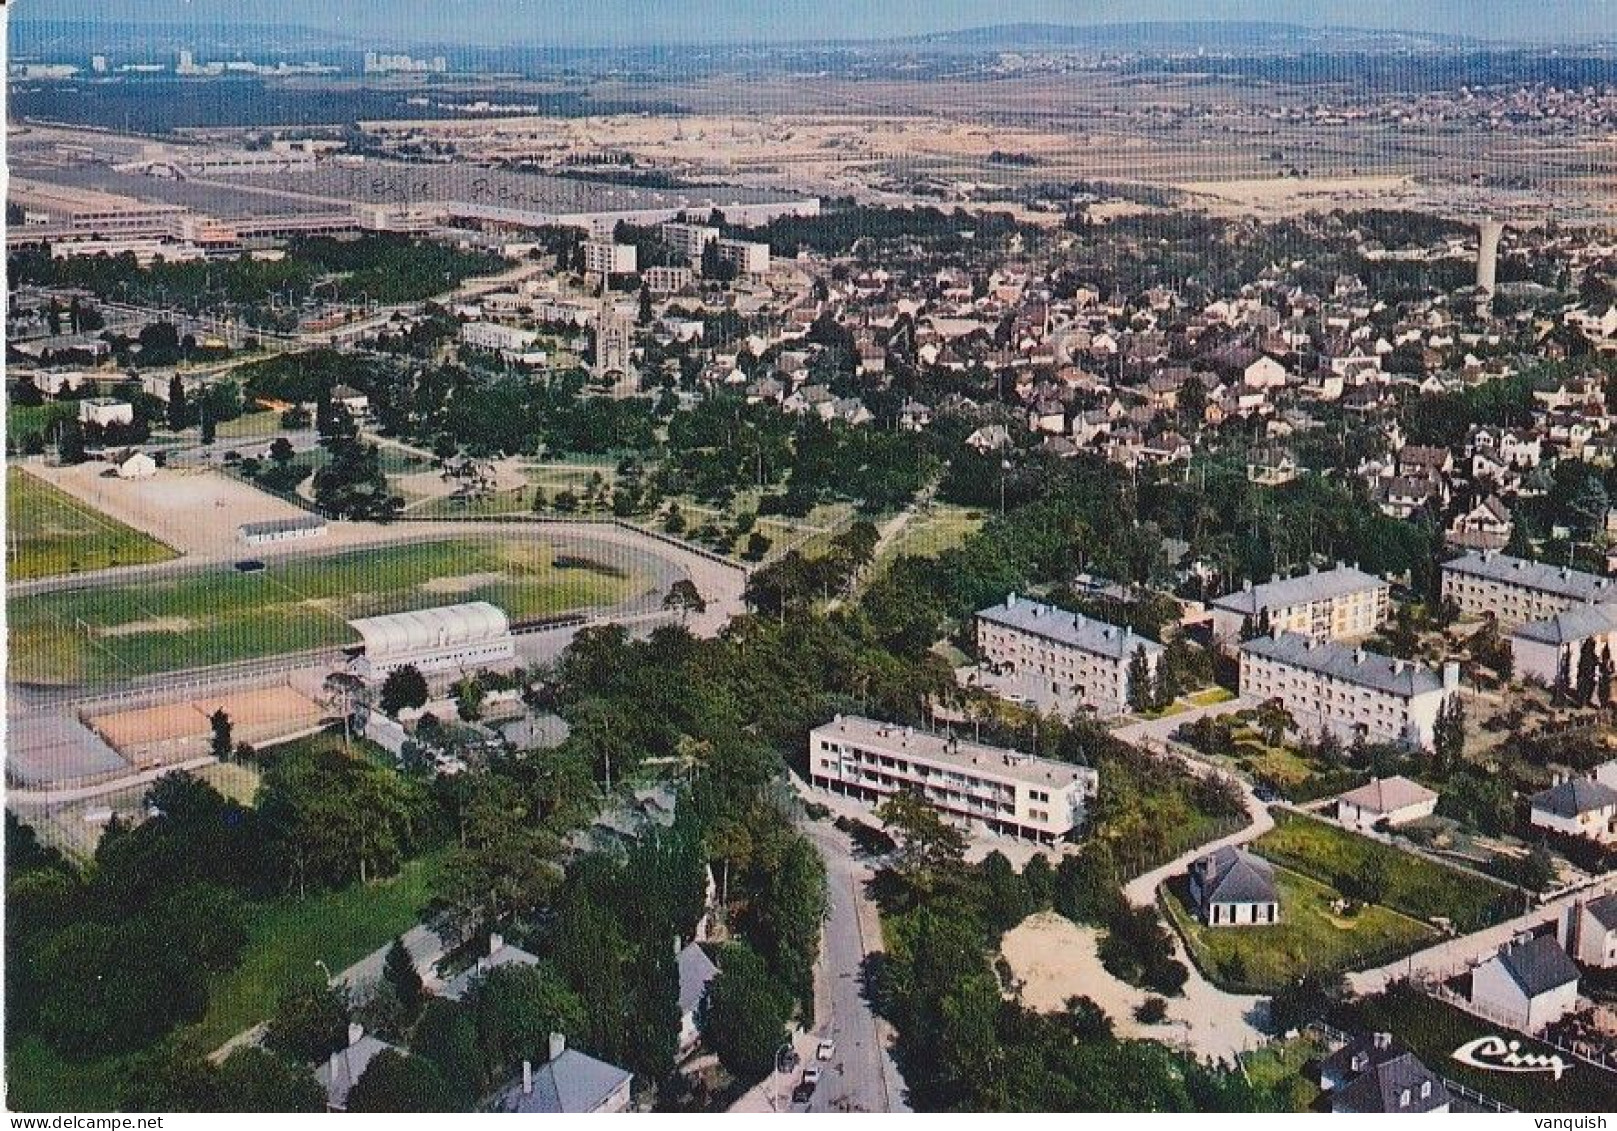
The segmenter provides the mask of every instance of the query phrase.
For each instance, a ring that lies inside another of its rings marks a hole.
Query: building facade
[[[1262,701],[1278,698],[1304,733],[1325,729],[1344,736],[1430,748],[1439,711],[1459,687],[1459,665],[1447,663],[1441,672],[1407,661],[1293,633],[1277,632],[1245,642],[1240,647],[1240,694]]]
[[[637,248],[631,244],[619,244],[611,240],[589,240],[584,243],[584,264],[586,274],[604,276],[618,274],[633,274],[637,269]]]
[[[717,244],[719,262],[735,267],[738,273],[745,275],[760,275],[767,274],[770,268],[770,246],[766,243],[744,241],[720,238]]]
[[[362,650],[354,664],[355,674],[369,680],[381,680],[399,667],[414,666],[424,674],[467,670],[514,659],[515,646],[508,619],[502,610],[487,602],[473,602],[351,620],[350,624],[362,638]]]
[[[840,715],[809,734],[809,768],[811,785],[875,804],[897,792],[912,791],[953,821],[977,828],[1052,844],[1081,827],[1089,803],[1098,791],[1099,774],[1091,768],[1039,758],[1014,751],[861,717]]]
[[[1041,702],[1048,696],[1064,708],[1089,707],[1104,717],[1128,711],[1131,691],[1130,668],[1137,653],[1143,653],[1148,674],[1154,681],[1163,650],[1161,645],[1125,627],[1120,627],[1011,594],[1004,603],[979,611],[976,616],[977,643],[981,660],[997,675],[1025,679]]]
[[[1329,571],[1314,571],[1292,578],[1276,578],[1260,585],[1245,584],[1241,590],[1211,601],[1215,637],[1225,641],[1237,640],[1246,626],[1278,629],[1322,640],[1354,639],[1372,634],[1387,617],[1390,600],[1390,583],[1342,563]]]
[[[1463,615],[1493,615],[1503,628],[1552,617],[1579,604],[1596,604],[1617,599],[1617,581],[1586,572],[1543,564],[1491,551],[1467,553],[1442,565],[1441,596],[1453,601]]]

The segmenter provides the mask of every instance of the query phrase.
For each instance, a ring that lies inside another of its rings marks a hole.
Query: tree
[[[388,674],[381,687],[379,706],[384,713],[395,716],[402,710],[408,708],[419,708],[425,705],[429,698],[429,686],[424,676],[415,665],[407,664],[395,669]]]
[[[212,734],[210,751],[219,762],[229,762],[233,751],[233,725],[228,713],[221,706],[209,717]]]
[[[463,721],[473,722],[482,717],[482,707],[486,694],[481,681],[469,673],[458,681],[455,688],[455,693],[458,715]]]
[[[305,1064],[291,1062],[267,1050],[249,1045],[234,1049],[218,1068],[220,1106],[202,1109],[232,1112],[324,1112],[328,1094]]]
[[[443,998],[430,997],[412,1033],[411,1046],[414,1052],[434,1063],[461,1107],[468,1107],[474,1102],[487,1079],[475,1021],[471,1008]]]
[[[177,432],[187,427],[190,419],[190,410],[183,382],[179,374],[175,373],[171,378],[169,385],[166,419],[170,430]]]
[[[1597,689],[1599,661],[1595,641],[1592,636],[1584,638],[1579,649],[1575,681],[1575,695],[1577,705],[1587,707],[1593,704]]]
[[[437,1112],[454,1110],[454,1096],[434,1062],[389,1048],[376,1053],[348,1094],[345,1109],[351,1112]]]
[[[691,579],[681,578],[672,584],[662,603],[664,610],[677,610],[680,614],[681,622],[685,621],[691,613],[701,614],[707,611],[707,602]]]
[[[1176,411],[1181,424],[1192,429],[1199,428],[1204,419],[1207,406],[1207,389],[1199,377],[1192,375],[1181,384],[1176,394]]]
[[[288,438],[280,435],[270,444],[269,453],[272,460],[281,465],[285,465],[293,459],[295,452],[292,444]]]
[[[57,440],[57,449],[59,461],[66,466],[82,463],[86,458],[86,446],[83,426],[77,418],[69,418],[61,423]]]
[[[342,991],[325,984],[294,987],[283,994],[267,1027],[264,1043],[271,1049],[300,1062],[319,1062],[346,1045],[350,1012],[348,1000]]]
[[[1286,733],[1295,727],[1295,720],[1279,699],[1272,699],[1263,703],[1256,709],[1255,722],[1269,746],[1279,746],[1283,741]]]
[[[383,973],[386,981],[391,986],[406,1017],[413,1018],[421,1006],[425,993],[422,979],[401,937],[395,939],[386,956]]]
[[[1144,712],[1152,709],[1155,698],[1149,661],[1143,644],[1136,647],[1127,667],[1127,698],[1130,708],[1137,712]]]
[[[762,959],[742,942],[726,946],[719,959],[720,972],[713,980],[698,1012],[698,1025],[705,1043],[715,1052],[723,1066],[740,1080],[749,1083],[763,1078],[774,1070],[776,1053],[786,1041],[790,998],[771,978]]]
[[[1433,747],[1437,769],[1441,772],[1451,770],[1460,764],[1465,742],[1465,720],[1464,709],[1458,694],[1450,694],[1440,707],[1433,728]]]
[[[586,1023],[585,1004],[553,965],[547,962],[535,966],[507,965],[493,970],[479,982],[472,998],[472,1012],[481,1058],[494,1073],[524,1060],[540,1063],[548,1059],[548,1044],[551,1033],[580,1034]]]
[[[889,796],[876,811],[886,831],[898,842],[894,867],[896,872],[919,889],[935,888],[939,880],[957,876],[962,869],[967,842],[964,832],[946,820],[918,794],[902,790]]]

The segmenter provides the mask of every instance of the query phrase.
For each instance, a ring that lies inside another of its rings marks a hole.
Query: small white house
[[[1535,1034],[1577,1009],[1579,971],[1553,935],[1542,935],[1505,945],[1495,957],[1472,970],[1470,1001],[1485,1015],[1529,1034]]]
[[[1438,800],[1437,793],[1400,775],[1383,779],[1374,779],[1364,786],[1340,795],[1337,800],[1337,818],[1343,825],[1361,831],[1372,828],[1384,821],[1388,827],[1395,827],[1432,815]]]
[[[1608,894],[1595,899],[1577,902],[1569,911],[1565,923],[1564,945],[1576,961],[1586,966],[1602,969],[1617,968],[1617,894]]]
[[[1530,823],[1533,827],[1556,833],[1588,839],[1604,845],[1617,843],[1617,790],[1595,778],[1569,778],[1530,798]]]
[[[1238,847],[1223,847],[1194,861],[1189,868],[1189,888],[1192,901],[1199,916],[1210,926],[1269,925],[1279,922],[1279,903],[1271,863]]]
[[[134,420],[133,406],[129,402],[121,401],[112,398],[98,397],[80,401],[78,418],[81,423],[104,427],[115,425],[132,425]]]
[[[157,465],[152,456],[142,452],[132,452],[126,456],[117,464],[116,473],[119,478],[127,480],[147,479],[156,475]]]

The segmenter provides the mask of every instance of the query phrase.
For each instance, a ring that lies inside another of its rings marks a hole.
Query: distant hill
[[[196,51],[198,58],[214,58],[241,53],[260,58],[278,53],[328,51],[352,46],[352,38],[341,33],[291,24],[265,23],[247,24],[115,21],[83,21],[32,19],[11,19],[8,29],[9,52],[13,57],[45,56],[60,58],[101,52],[142,59],[171,56],[183,47]]]
[[[1013,23],[925,34],[889,41],[895,44],[949,50],[1000,50],[1059,49],[1116,52],[1147,51],[1184,51],[1253,52],[1313,50],[1363,50],[1452,46],[1468,42],[1464,38],[1435,34],[1335,27],[1314,27],[1277,22],[1175,21],[1069,25],[1042,23]]]

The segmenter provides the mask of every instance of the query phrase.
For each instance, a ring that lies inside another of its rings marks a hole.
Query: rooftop
[[[539,1068],[531,1070],[531,1085],[526,1086],[523,1078],[519,1077],[499,1093],[490,1107],[496,1112],[561,1114],[594,1112],[631,1079],[631,1073],[571,1048],[564,1048],[556,1057]]]
[[[1241,651],[1325,675],[1338,680],[1407,698],[1416,695],[1444,690],[1444,678],[1441,673],[1413,662],[1386,656],[1330,641],[1320,641],[1295,633],[1277,633],[1241,643]]]
[[[1234,613],[1255,616],[1266,608],[1286,608],[1306,603],[1337,598],[1369,589],[1387,588],[1388,582],[1353,567],[1339,564],[1336,568],[1321,572],[1314,571],[1291,578],[1279,578],[1217,598],[1212,603],[1214,607]]]
[[[1508,944],[1499,951],[1498,960],[1506,971],[1530,999],[1578,980],[1579,970],[1553,935],[1540,935],[1525,941]]]
[[[1511,633],[1513,637],[1546,644],[1560,645],[1579,642],[1591,636],[1602,635],[1617,630],[1617,603],[1600,604],[1577,604],[1554,616],[1521,625]]]
[[[1482,551],[1465,554],[1444,564],[1442,570],[1521,586],[1579,601],[1594,602],[1602,598],[1617,595],[1617,582],[1611,579],[1568,568],[1539,563],[1491,551]]]
[[[1160,644],[1126,627],[1120,627],[1049,605],[1028,600],[1011,593],[1003,605],[991,606],[978,612],[979,619],[1040,636],[1060,644],[1112,659],[1126,660],[1140,647],[1148,653],[1161,652]]]
[[[923,758],[931,762],[970,770],[987,771],[1000,778],[1011,779],[1032,785],[1067,788],[1081,783],[1087,788],[1099,779],[1095,771],[1088,767],[1053,761],[1007,749],[966,741],[952,735],[939,734],[857,716],[838,715],[832,721],[814,729],[811,735],[831,739],[847,739],[879,751]]]
[[[1530,800],[1532,808],[1568,818],[1617,806],[1617,791],[1596,780],[1585,778],[1571,778],[1536,794]]]
[[[367,653],[373,658],[419,649],[443,647],[451,644],[492,639],[509,632],[509,623],[504,612],[490,603],[479,601],[351,620],[350,624],[362,637]]]
[[[1274,869],[1270,862],[1241,848],[1225,846],[1194,861],[1190,868],[1201,877],[1202,901],[1205,906],[1214,903],[1271,903],[1278,899],[1274,881]]]
[[[1395,810],[1436,800],[1438,795],[1433,791],[1402,776],[1395,776],[1387,778],[1374,779],[1366,785],[1339,795],[1339,800],[1373,812],[1387,813]]]

